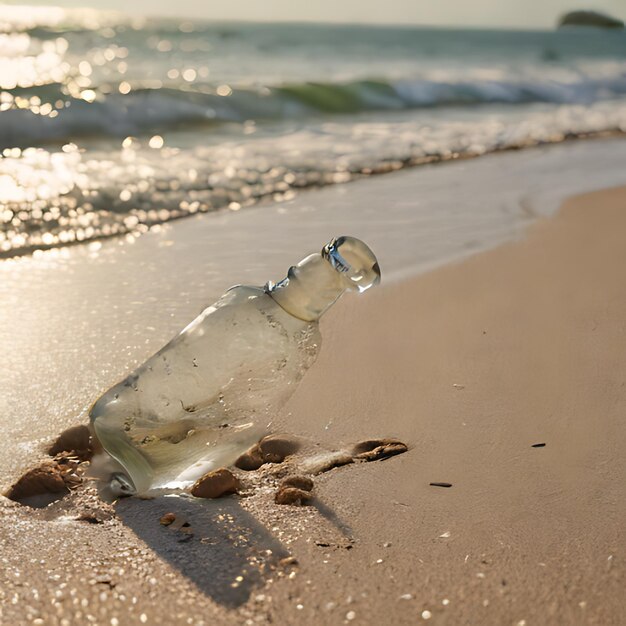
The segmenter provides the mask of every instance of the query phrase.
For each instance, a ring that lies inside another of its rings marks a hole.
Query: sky
[[[528,28],[552,28],[560,15],[568,11],[582,8],[602,11],[622,19],[626,19],[626,0],[226,0],[179,0],[173,4],[170,0],[55,0],[26,0],[15,4],[36,4],[72,7],[79,6],[90,6],[95,8],[116,10],[144,15],[164,15],[180,17],[199,17],[218,20],[275,21],[306,21],[393,24],[416,24],[450,26]]]

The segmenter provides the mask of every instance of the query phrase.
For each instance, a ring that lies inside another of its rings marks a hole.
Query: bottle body
[[[208,471],[231,463],[250,445],[266,433],[275,414],[295,390],[297,383],[316,358],[321,341],[317,321],[303,321],[284,311],[263,288],[239,286],[229,290],[213,305],[209,307],[170,342],[122,381],[109,390],[95,403],[90,412],[92,428],[105,450],[122,466],[139,494],[154,489],[184,488]]]
[[[108,455],[122,471],[109,475],[112,494],[122,484],[125,493],[145,493],[155,489],[184,489],[207,472],[233,463],[242,452],[267,433],[277,412],[292,394],[303,375],[316,359],[321,341],[317,319],[346,291],[363,292],[380,281],[380,271],[375,256],[363,242],[350,236],[332,239],[320,252],[308,256],[289,270],[287,277],[275,285],[268,283],[265,288],[242,286],[232,287],[214,304],[206,309],[170,342],[122,381],[106,392],[90,409],[91,429]]]

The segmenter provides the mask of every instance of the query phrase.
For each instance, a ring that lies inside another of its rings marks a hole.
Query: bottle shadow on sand
[[[291,539],[301,536],[318,537],[317,545],[349,549],[353,547],[352,530],[336,513],[315,495],[313,478],[343,465],[383,460],[406,451],[408,446],[397,440],[373,439],[360,442],[348,450],[328,451],[317,447],[302,450],[286,459],[276,453],[278,443],[285,443],[284,438],[268,437],[252,450],[246,461],[250,471],[238,470],[245,483],[237,495],[207,499],[183,493],[121,498],[112,505],[99,499],[94,481],[85,474],[92,459],[92,443],[85,427],[77,427],[64,432],[48,451],[50,457],[24,474],[6,493],[8,498],[30,508],[33,515],[43,520],[71,519],[78,523],[102,524],[116,519],[127,527],[160,558],[177,570],[217,604],[233,610],[246,603],[255,590],[263,588],[272,581],[290,574],[299,565],[296,557],[263,522],[282,522]],[[274,463],[254,455],[273,451]]]
[[[206,500],[177,497],[160,497],[150,500],[127,498],[120,500],[115,507],[117,517],[160,557],[179,571],[215,602],[230,608],[235,608],[247,602],[252,592],[262,586],[278,572],[290,567],[290,553],[255,517],[241,507],[237,498],[233,496],[215,500]]]

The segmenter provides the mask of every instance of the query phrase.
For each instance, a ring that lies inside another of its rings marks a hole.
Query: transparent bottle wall
[[[345,237],[334,240],[319,253],[311,255],[289,270],[289,277],[274,286],[261,287],[238,286],[229,290],[214,304],[206,309],[167,345],[99,399],[90,412],[94,432],[107,453],[121,465],[138,493],[157,488],[183,488],[208,471],[234,462],[238,455],[270,429],[274,416],[295,390],[297,384],[316,358],[321,342],[317,319],[346,289],[361,291],[378,282],[380,275],[374,254],[361,241]]]

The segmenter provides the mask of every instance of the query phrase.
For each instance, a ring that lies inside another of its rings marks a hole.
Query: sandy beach
[[[387,460],[336,468],[315,478],[315,502],[303,507],[274,505],[271,477],[249,478],[245,494],[211,501],[125,499],[113,508],[100,503],[89,489],[36,512],[0,497],[0,623],[5,624],[168,624],[343,623],[540,624],[623,624],[626,618],[624,549],[626,508],[623,416],[626,402],[624,346],[626,187],[578,196],[566,202],[555,218],[536,221],[524,238],[419,276],[382,287],[361,298],[345,298],[322,320],[323,352],[277,421],[288,432],[309,438],[325,449],[339,449],[368,437],[396,437],[409,445],[409,452]],[[161,516],[170,511],[186,518],[195,532],[190,539],[158,524]],[[41,446],[58,432],[16,455],[41,458]],[[55,394],[81,394],[70,381]],[[25,467],[7,469],[6,487]],[[87,367],[95,367],[96,355],[86,356]],[[55,368],[44,356],[40,366]]]
[[[626,34],[622,6],[566,13],[560,3],[444,2],[225,3],[71,0],[25,6],[0,4],[0,506],[0,626],[244,626],[269,625],[626,626],[626,430]]]
[[[623,546],[625,537],[624,447],[626,440],[621,421],[626,401],[623,312],[626,299],[623,283],[626,192],[623,188],[579,197],[567,202],[556,219],[537,224],[526,240],[489,252],[397,287],[372,294],[362,312],[351,304],[333,312],[327,335],[333,343],[290,406],[299,431],[317,433],[320,413],[329,420],[328,441],[376,435],[395,435],[411,444],[410,453],[376,466],[352,467],[325,477],[320,493],[350,525],[360,545],[335,571],[350,581],[350,593],[361,606],[359,613],[365,622],[411,623],[427,609],[437,623],[560,624],[620,624],[625,619]],[[449,481],[451,489],[432,488],[432,481]],[[335,582],[330,578],[326,593],[330,595]],[[360,597],[358,580],[369,597]],[[315,562],[321,579],[325,569]]]

